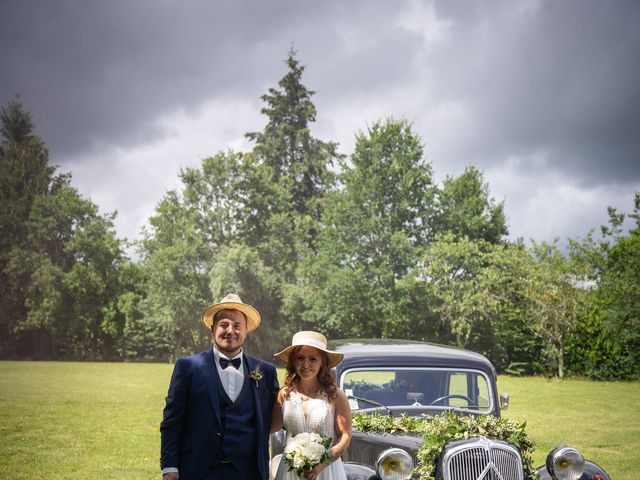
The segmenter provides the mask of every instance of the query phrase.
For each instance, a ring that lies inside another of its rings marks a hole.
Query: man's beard
[[[222,344],[216,339],[215,341],[216,347],[220,352],[229,353],[233,353],[242,348],[242,344],[235,344],[235,346],[229,346]]]

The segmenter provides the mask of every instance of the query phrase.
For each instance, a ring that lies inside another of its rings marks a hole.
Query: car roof
[[[489,373],[495,378],[495,369],[489,360],[481,354],[464,349],[417,341],[390,339],[345,339],[330,341],[329,348],[344,354],[344,359],[336,368],[339,372],[348,368],[365,367],[401,367],[445,367],[478,369]]]

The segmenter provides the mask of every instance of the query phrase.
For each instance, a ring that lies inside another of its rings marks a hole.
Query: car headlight
[[[391,448],[382,452],[378,457],[376,464],[376,472],[382,480],[405,480],[410,478],[414,468],[414,463],[412,458],[405,450],[398,448]]]
[[[578,480],[582,475],[584,471],[584,458],[580,452],[573,448],[567,447],[561,447],[551,451],[547,457],[546,466],[548,471],[555,480]]]

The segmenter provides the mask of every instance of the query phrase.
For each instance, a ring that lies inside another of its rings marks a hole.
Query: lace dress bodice
[[[287,399],[283,402],[283,417],[284,425],[288,435],[296,435],[302,432],[311,432],[335,439],[334,424],[334,413],[332,405],[328,402],[324,394],[319,395],[319,397],[307,402],[307,416],[304,412],[302,398],[296,390],[293,390]]]
[[[303,408],[303,401],[301,396],[295,389],[283,403],[283,420],[287,438],[303,432],[310,432],[319,434],[323,436],[332,438],[334,444],[336,440],[334,422],[334,409],[327,399],[326,395],[322,394],[316,398],[306,402],[307,414]],[[320,472],[316,480],[347,480],[343,464],[341,459],[336,459]],[[285,462],[278,459],[272,471],[277,472],[272,476],[276,480],[301,480],[294,471],[289,471]]]

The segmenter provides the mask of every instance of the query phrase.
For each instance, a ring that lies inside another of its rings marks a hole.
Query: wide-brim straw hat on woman
[[[237,310],[243,313],[247,319],[247,328],[248,332],[255,330],[259,325],[261,321],[260,315],[256,309],[250,305],[243,303],[240,297],[237,294],[229,293],[219,302],[208,307],[204,311],[201,316],[202,322],[210,330],[214,322],[213,319],[216,313],[222,310]]]
[[[296,347],[305,346],[313,347],[326,353],[328,357],[330,368],[335,366],[343,359],[344,355],[340,352],[332,351],[327,349],[327,340],[325,336],[315,331],[301,331],[294,334],[292,338],[292,344],[273,356],[282,360],[286,363],[288,362],[290,354]]]

